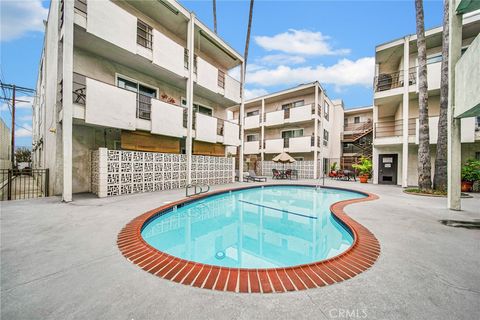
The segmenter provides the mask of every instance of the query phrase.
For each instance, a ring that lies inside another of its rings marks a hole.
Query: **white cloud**
[[[31,109],[33,103],[34,97],[28,96],[17,96],[16,99],[17,100],[16,105],[16,109]],[[7,102],[3,102],[0,107],[0,111],[4,111],[8,110],[8,107]],[[10,103],[11,105],[11,100]]]
[[[267,65],[283,65],[300,64],[306,62],[306,60],[304,57],[296,55],[278,54],[273,54],[271,55],[267,55],[258,60],[260,61],[260,62]]]
[[[249,100],[258,97],[268,94],[268,93],[265,89],[259,88],[255,88],[257,89],[245,89],[245,100]]]
[[[255,36],[255,42],[260,46],[266,50],[269,51],[275,50],[291,54],[304,55],[338,55],[351,53],[349,49],[340,49],[334,50],[328,42],[330,38],[324,35],[320,32],[316,32],[305,30],[300,30],[290,29],[286,32],[280,33],[273,36]]]
[[[32,135],[32,126],[26,123],[25,123],[20,126],[22,127],[17,127],[15,131],[15,136],[19,138],[24,137],[31,137]]]
[[[48,9],[43,7],[41,0],[1,0],[1,22],[0,41],[8,41],[20,38],[30,31],[38,32],[43,32],[44,30],[43,20],[47,18],[48,13]]]
[[[343,59],[331,66],[326,67],[322,65],[300,67],[294,68],[282,65],[272,69],[266,68],[260,69],[252,72],[248,72],[246,79],[248,84],[254,84],[263,86],[288,85],[310,82],[318,80],[323,84],[331,84],[340,87],[355,85],[371,86],[374,73],[374,57],[365,57],[354,61],[347,59]]]

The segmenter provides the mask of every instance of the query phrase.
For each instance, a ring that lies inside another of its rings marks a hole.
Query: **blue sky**
[[[331,99],[344,99],[346,108],[372,104],[372,87],[374,68],[374,49],[377,45],[415,32],[415,20],[414,1],[266,1],[256,0],[255,4],[247,76],[247,93],[251,96],[273,92],[318,79]],[[42,20],[46,18],[49,1],[31,0],[1,0],[1,48],[0,56],[2,81],[28,87],[35,88],[39,60],[43,43]],[[243,55],[250,1],[217,1],[218,34]],[[17,146],[31,146],[31,109],[28,103],[22,103],[17,110]],[[213,29],[212,6],[211,1],[180,1],[187,8],[195,12],[200,19]],[[426,29],[438,26],[442,23],[442,1],[424,1]],[[11,126],[10,114],[2,100],[1,117]]]

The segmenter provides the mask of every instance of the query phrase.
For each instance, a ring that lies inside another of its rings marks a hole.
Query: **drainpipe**
[[[239,167],[239,181],[242,182],[243,180],[244,154],[244,105],[245,97],[244,99],[245,93],[245,64],[246,63],[242,62],[241,67],[241,100],[239,118],[240,134]]]
[[[404,37],[404,53],[403,76],[403,90],[402,113],[403,120],[402,125],[402,178],[401,176],[402,181],[401,184],[404,188],[408,186],[408,157],[409,147],[408,142],[409,136],[409,132],[408,128],[409,124],[409,64],[410,59],[409,56],[409,48],[410,36]]]

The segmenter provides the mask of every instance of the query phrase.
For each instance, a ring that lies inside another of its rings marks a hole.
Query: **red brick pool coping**
[[[365,194],[365,198],[354,199],[333,203],[330,208],[333,215],[350,230],[353,236],[353,243],[351,247],[339,255],[322,261],[290,267],[263,269],[251,269],[233,268],[209,265],[182,259],[160,251],[152,247],[144,241],[141,235],[142,225],[160,215],[164,211],[177,205],[187,203],[202,198],[231,191],[262,187],[266,184],[244,187],[220,190],[176,201],[149,211],[132,220],[121,230],[117,238],[117,245],[124,256],[131,262],[148,272],[162,278],[186,285],[200,288],[243,293],[264,293],[297,291],[329,285],[352,278],[370,268],[376,261],[380,253],[380,244],[374,235],[366,228],[351,218],[344,212],[344,208],[349,204],[379,199],[374,194],[347,189],[326,187],[323,188],[345,190]],[[311,185],[288,184],[288,186],[307,186],[314,187]]]

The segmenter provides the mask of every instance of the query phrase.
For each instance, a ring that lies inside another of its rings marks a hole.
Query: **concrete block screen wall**
[[[129,151],[109,150],[105,148],[101,148],[92,152],[92,180],[92,192],[101,197],[172,189],[186,187],[187,173],[186,155],[180,154],[175,154]],[[235,159],[226,157],[198,156],[193,155],[192,160],[192,169],[191,173],[192,183],[223,184],[234,182]]]

